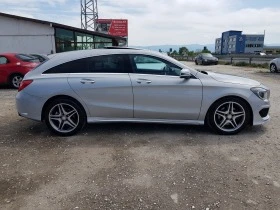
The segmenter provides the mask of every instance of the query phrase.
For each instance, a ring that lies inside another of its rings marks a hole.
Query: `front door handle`
[[[141,84],[143,81],[143,83],[146,82],[144,83],[149,84],[153,82],[151,80],[139,78],[140,79],[135,80],[137,81],[137,83]]]
[[[82,79],[79,81],[83,84],[87,84],[85,83],[89,84],[93,84],[96,82],[92,79],[88,79],[84,78],[86,79]]]

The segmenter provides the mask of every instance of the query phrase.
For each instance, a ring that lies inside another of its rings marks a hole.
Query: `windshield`
[[[209,53],[203,53],[202,55],[205,57],[213,57],[213,55]]]

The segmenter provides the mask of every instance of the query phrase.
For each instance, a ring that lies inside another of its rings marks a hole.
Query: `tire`
[[[48,127],[52,132],[61,136],[69,136],[73,135],[82,129],[86,123],[86,115],[82,107],[76,101],[64,98],[58,98],[53,101],[49,104],[47,106],[45,110],[44,117],[46,124]]]
[[[249,105],[243,100],[239,98],[231,97],[226,97],[215,102],[210,108],[207,115],[206,122],[209,127],[214,131],[220,134],[225,135],[230,135],[239,133],[242,130],[249,124],[251,118],[251,114]]]
[[[195,59],[195,64],[198,65],[198,63]]]
[[[270,66],[270,72],[273,73],[277,73],[278,71],[277,67],[273,62]]]
[[[9,84],[12,88],[17,89],[18,89],[23,78],[23,75],[19,74],[14,74],[10,76]]]

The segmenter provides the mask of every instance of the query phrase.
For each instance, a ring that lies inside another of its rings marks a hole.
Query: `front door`
[[[8,78],[8,70],[10,67],[9,68],[10,64],[9,62],[8,64],[8,59],[5,57],[0,55],[0,84],[6,83],[8,79],[7,76]]]
[[[134,73],[129,74],[132,82],[134,97],[134,118],[181,120],[197,120],[199,116],[202,98],[202,85],[199,79],[195,78],[185,79],[179,77],[181,68],[167,61],[155,57],[144,55],[130,55],[131,61],[134,68]]]

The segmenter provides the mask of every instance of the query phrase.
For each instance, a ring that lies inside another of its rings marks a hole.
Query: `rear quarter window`
[[[76,60],[61,64],[50,69],[44,72],[43,74],[47,74],[64,73],[87,73],[88,71],[87,60],[86,58],[84,59],[80,59]]]

